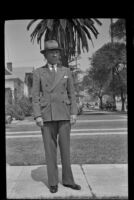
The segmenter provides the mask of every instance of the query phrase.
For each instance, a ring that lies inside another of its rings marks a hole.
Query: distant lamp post
[[[79,63],[78,62],[79,56],[77,51],[75,51],[76,67],[76,72],[75,70],[76,74],[75,80],[76,86],[76,90],[77,94],[78,104],[80,104],[80,98],[79,85],[78,72],[79,71],[78,68]]]
[[[114,70],[115,72],[114,67],[113,65],[112,70],[112,78],[113,82],[112,86],[112,90],[113,104],[113,110],[116,110],[116,103],[114,89],[114,81],[115,83],[114,78]],[[111,30],[110,29],[111,35],[111,43],[114,43],[113,30],[112,31],[113,18],[110,18]]]

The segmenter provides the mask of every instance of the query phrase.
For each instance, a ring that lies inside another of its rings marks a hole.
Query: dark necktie
[[[54,65],[51,65],[52,68],[51,73],[52,79],[54,82],[55,76],[55,72]]]
[[[52,69],[52,71],[55,71],[54,66],[55,65],[51,65]]]

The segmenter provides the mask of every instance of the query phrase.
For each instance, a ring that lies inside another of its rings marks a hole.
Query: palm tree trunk
[[[64,54],[62,54],[61,57],[61,61],[63,66],[68,67],[69,67],[68,62],[68,56]]]
[[[112,93],[113,99],[113,110],[116,110],[116,101],[114,91],[114,67],[112,67],[112,71],[113,85],[113,95]],[[111,28],[111,43],[115,42],[114,41],[113,32]],[[113,23],[113,19],[111,17],[110,21],[111,27]]]

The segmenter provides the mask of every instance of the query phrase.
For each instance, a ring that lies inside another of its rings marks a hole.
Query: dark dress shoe
[[[65,187],[68,187],[75,190],[81,190],[81,186],[76,184],[73,185],[63,184]]]
[[[58,186],[57,185],[55,186],[50,186],[50,192],[52,193],[56,193],[58,190]]]

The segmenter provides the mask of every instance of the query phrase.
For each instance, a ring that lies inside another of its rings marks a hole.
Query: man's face
[[[45,54],[45,58],[47,59],[48,63],[53,64],[57,64],[59,62],[60,56],[60,50],[47,50]]]

